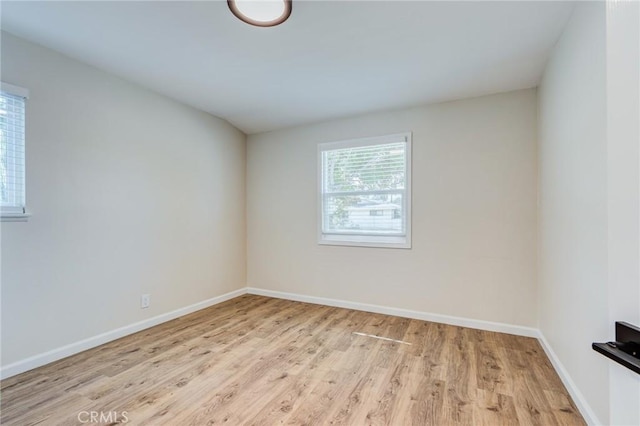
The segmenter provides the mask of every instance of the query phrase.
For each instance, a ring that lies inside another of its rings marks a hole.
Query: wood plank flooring
[[[136,425],[471,425],[584,425],[583,420],[536,339],[363,312],[250,295],[246,295],[5,380],[1,382],[1,424],[6,425],[62,425],[126,423]]]

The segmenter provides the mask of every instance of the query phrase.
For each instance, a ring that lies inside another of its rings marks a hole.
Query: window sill
[[[0,213],[0,222],[26,222],[28,221],[31,214],[27,212],[28,213],[12,213],[2,212],[4,213]]]
[[[358,247],[381,248],[390,248],[411,249],[411,243],[410,238],[406,237],[391,236],[365,236],[349,235],[323,234],[318,238],[318,244],[323,245],[332,245]]]

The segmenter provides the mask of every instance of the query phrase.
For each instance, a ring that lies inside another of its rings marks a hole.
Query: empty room
[[[640,425],[640,1],[341,1],[299,0],[105,1],[1,1],[0,6],[0,424],[7,425]]]

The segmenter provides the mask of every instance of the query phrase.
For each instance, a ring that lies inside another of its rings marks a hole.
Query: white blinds
[[[322,171],[322,234],[402,236],[406,234],[407,211],[407,141],[403,138],[367,145],[321,150]]]
[[[12,94],[3,90],[0,94],[0,204],[2,211],[24,213],[25,203],[25,97]]]

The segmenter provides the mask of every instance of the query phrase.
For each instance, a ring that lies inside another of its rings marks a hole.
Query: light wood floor
[[[123,410],[130,424],[168,425],[249,424],[388,425],[519,424],[562,425],[585,424],[536,339],[317,305],[246,295],[124,338],[1,382],[2,425],[38,425],[79,424],[94,411],[123,420]],[[378,339],[367,334],[409,343]]]

